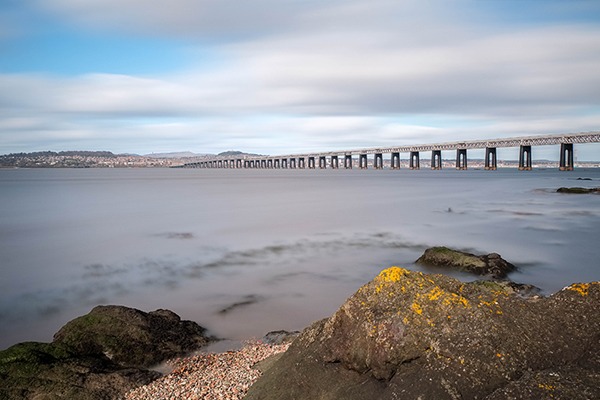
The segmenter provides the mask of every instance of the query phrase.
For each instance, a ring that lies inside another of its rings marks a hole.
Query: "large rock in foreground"
[[[600,398],[600,310],[600,283],[574,284],[548,298],[526,299],[507,292],[504,286],[491,282],[462,283],[450,277],[424,274],[393,267],[383,271],[376,279],[359,289],[332,317],[318,322],[306,329],[287,351],[249,391],[246,400],[391,399],[531,399],[549,398],[582,399]]]
[[[492,253],[485,255],[477,255],[440,246],[427,249],[424,253],[416,262],[418,264],[442,267],[448,267],[482,276],[488,276],[492,278],[504,278],[509,273],[517,269],[514,265],[505,260],[498,253]]]
[[[190,321],[183,321],[171,311],[159,310],[149,313],[121,306],[98,306],[86,315],[69,322],[55,336],[54,343],[20,343],[0,352],[0,400],[19,400],[24,399],[47,400],[54,399],[109,400],[121,398],[129,390],[147,384],[162,375],[145,368],[164,360],[181,355],[205,345],[211,338],[204,336],[205,329]]]

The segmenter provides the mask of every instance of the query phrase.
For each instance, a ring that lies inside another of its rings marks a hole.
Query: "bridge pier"
[[[518,169],[521,170],[532,170],[532,162],[531,149],[531,145],[521,145],[520,147],[519,158],[519,165]]]
[[[367,154],[360,154],[359,157],[359,168],[362,169],[367,169],[368,167],[368,163]]]
[[[398,152],[395,152],[391,153],[391,169],[400,169],[400,153]]]
[[[485,158],[485,165],[484,169],[487,170],[497,170],[497,151],[495,147],[486,147]]]
[[[286,169],[288,168],[288,159],[284,158],[282,159],[281,160],[281,168]]]
[[[467,149],[457,149],[456,164],[456,169],[459,170],[467,170]]]
[[[431,163],[431,169],[434,170],[440,170],[442,169],[442,165],[441,150],[432,150]]]
[[[299,159],[298,157],[298,168],[303,169],[305,168],[305,159],[304,157],[300,157]]]
[[[574,168],[574,164],[573,143],[561,143],[560,152],[560,156],[559,171],[572,171]]]
[[[374,156],[374,168],[377,169],[383,169],[383,157],[382,153],[376,153]]]
[[[334,156],[331,156],[330,164],[332,169],[338,169],[339,167],[339,160],[337,155],[332,155]]]
[[[279,169],[281,164],[279,163],[281,163],[280,159],[275,159],[274,162],[274,168],[275,168]]]
[[[297,163],[296,164],[296,160],[295,158],[291,158],[289,159],[290,165],[290,169],[296,169]]]
[[[326,169],[327,161],[325,156],[319,156],[319,168],[322,169]]]
[[[308,168],[311,169],[315,169],[315,157],[311,156],[312,157],[308,157]]]
[[[411,170],[419,170],[420,168],[420,161],[419,152],[417,151],[411,151],[410,153],[410,157],[409,166]]]
[[[344,168],[347,169],[352,169],[352,155],[346,154],[344,157]]]

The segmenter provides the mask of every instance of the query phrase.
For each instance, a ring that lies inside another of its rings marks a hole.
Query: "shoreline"
[[[127,400],[153,400],[158,398],[166,400],[174,399],[237,400],[243,398],[252,384],[261,376],[260,363],[286,351],[290,344],[269,344],[258,341],[246,342],[242,349],[223,352],[200,353],[188,357],[178,358],[166,362],[173,368],[171,372],[146,385],[137,388],[127,393],[123,399]]]

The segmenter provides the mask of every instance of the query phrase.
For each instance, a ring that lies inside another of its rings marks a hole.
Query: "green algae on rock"
[[[165,309],[147,313],[135,309],[119,306],[98,306],[86,315],[67,323],[55,336],[54,343],[27,342],[18,344],[0,352],[0,400],[52,399],[105,400],[117,399],[130,390],[146,384],[158,378],[161,374],[145,368],[159,362],[200,348],[212,339],[204,335],[205,330],[194,322],[181,320],[177,315]]]
[[[557,193],[576,194],[585,194],[596,193],[600,193],[600,188],[593,188],[573,187],[562,187],[556,190]]]
[[[183,355],[206,345],[212,339],[205,336],[205,329],[192,321],[182,321],[178,315],[168,310],[158,310],[148,313],[136,309],[120,306],[97,306],[88,313],[69,322],[54,335],[54,342],[65,344],[74,349],[80,354],[95,355],[103,355],[120,365],[146,368],[152,366],[166,359]]]
[[[515,266],[502,258],[498,253],[492,253],[485,255],[477,255],[440,246],[427,249],[422,256],[415,261],[418,264],[442,267],[449,267],[462,271],[484,276],[489,276],[493,278],[504,278],[509,273],[517,269]]]

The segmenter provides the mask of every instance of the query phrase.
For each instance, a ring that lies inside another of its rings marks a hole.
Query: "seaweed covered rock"
[[[558,189],[557,188],[557,193],[578,194],[600,193],[600,187],[598,188],[594,188],[572,187],[562,187]]]
[[[450,267],[462,271],[484,276],[489,276],[493,278],[504,278],[509,273],[517,269],[514,265],[505,260],[498,253],[492,253],[485,255],[477,255],[457,250],[451,249],[447,247],[440,246],[427,249],[424,253],[416,262],[418,264],[442,267]]]
[[[18,344],[0,352],[0,400],[49,399],[107,400],[119,398],[130,390],[149,383],[162,374],[144,368],[164,360],[197,349],[211,340],[204,335],[204,328],[190,321],[183,321],[171,311],[160,310],[149,313],[121,306],[104,306],[94,308],[91,312],[68,323],[56,335],[53,343],[26,342]]]
[[[18,344],[0,352],[0,399],[12,400],[23,399],[68,399],[91,400],[108,400],[117,398],[124,393],[139,386],[147,384],[160,376],[157,372],[132,368],[122,368],[104,358],[86,357],[75,353],[66,346],[46,343],[27,342]]]
[[[595,382],[600,373],[600,283],[572,285],[548,298],[521,298],[504,286],[482,282],[464,283],[447,276],[425,274],[395,267],[383,271],[373,281],[362,287],[330,318],[317,322],[303,332],[293,343],[290,348],[250,389],[246,400],[327,399],[477,399],[524,398],[510,396],[515,393],[530,393],[525,398],[549,398],[549,392],[556,398],[600,398],[600,388]]]
[[[168,358],[176,357],[197,349],[207,344],[210,339],[205,334],[205,329],[191,321],[184,321],[176,314],[168,310],[159,310],[148,313],[132,308],[120,306],[97,306],[89,313],[71,321],[61,328],[54,336],[54,342],[67,345],[78,353],[86,355],[103,355],[122,366],[146,367],[154,365]]]

